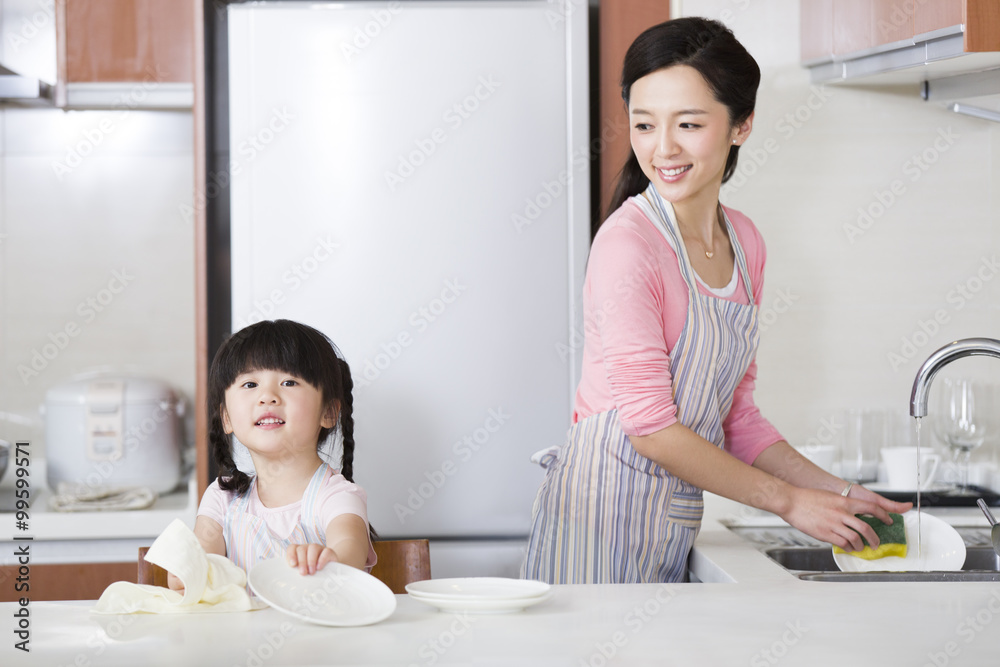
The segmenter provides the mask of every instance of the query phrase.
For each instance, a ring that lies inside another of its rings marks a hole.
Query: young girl
[[[255,563],[282,555],[303,574],[313,574],[332,561],[370,570],[376,561],[366,514],[366,493],[353,482],[354,426],[352,416],[352,381],[348,363],[339,357],[330,339],[312,327],[286,320],[260,322],[242,329],[226,341],[214,358],[209,377],[210,444],[221,475],[206,491],[199,508],[194,531],[207,552],[224,555],[248,572]],[[338,425],[343,438],[340,472],[325,464],[317,453]],[[231,435],[248,448],[256,472],[251,477],[236,468],[233,457]],[[170,575],[170,588],[182,588],[178,579]]]

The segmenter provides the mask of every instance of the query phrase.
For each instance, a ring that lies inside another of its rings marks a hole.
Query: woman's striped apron
[[[702,490],[672,475],[635,451],[612,410],[585,418],[570,428],[566,445],[542,461],[548,471],[534,502],[532,528],[521,576],[553,583],[609,583],[672,582],[685,580],[688,554],[699,529],[703,510]],[[734,392],[754,357],[758,340],[757,313],[745,257],[728,217],[725,221],[737,264],[751,303],[745,305],[702,294],[673,216],[672,207],[659,196],[651,183],[644,196],[634,197],[677,254],[680,271],[689,289],[689,306],[684,327],[670,354],[677,420],[720,447],[724,444],[723,423],[731,407]]]
[[[283,557],[289,544],[326,543],[325,527],[316,525],[314,507],[328,473],[334,474],[329,465],[323,463],[317,468],[302,497],[299,523],[287,538],[273,535],[263,519],[249,513],[249,501],[258,481],[255,475],[252,479],[250,489],[245,493],[232,499],[225,515],[224,536],[228,558],[248,572],[253,565],[261,561],[277,557]]]

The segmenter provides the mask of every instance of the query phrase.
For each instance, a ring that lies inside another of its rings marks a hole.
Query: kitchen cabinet
[[[194,73],[194,3],[171,0],[57,0],[56,8],[58,78],[55,93],[57,106],[76,108],[190,108],[192,104],[192,84]]]
[[[801,60],[806,63],[824,59],[836,59],[907,40],[920,42],[922,37],[939,30],[962,32],[962,51],[968,53],[1000,50],[1000,5],[989,0],[911,0],[904,2],[891,0],[800,0]]]
[[[74,600],[93,600],[99,598],[106,587],[116,581],[125,581],[136,582],[137,574],[137,560],[130,562],[52,564],[31,564],[28,579],[29,590],[19,592],[17,588],[19,573],[19,565],[8,565],[0,566],[0,602],[16,601],[21,597],[26,597],[33,601]]]

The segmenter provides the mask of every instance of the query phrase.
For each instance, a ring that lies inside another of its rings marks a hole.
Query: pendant
[[[705,254],[708,259],[712,259],[714,252],[705,251]]]

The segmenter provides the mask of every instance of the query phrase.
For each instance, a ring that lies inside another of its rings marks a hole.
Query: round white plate
[[[330,626],[357,626],[373,624],[383,620],[392,614],[396,606],[396,597],[383,582],[363,571],[341,563],[329,563],[314,575],[301,575],[298,570],[289,566],[282,556],[259,563],[250,570],[248,581],[252,590],[267,603],[280,611],[307,622]]]
[[[477,601],[520,600],[545,596],[550,592],[550,585],[539,581],[491,577],[432,579],[407,584],[405,588],[412,596],[427,600],[431,599]]]
[[[444,612],[459,613],[490,614],[511,613],[521,611],[526,608],[540,603],[548,599],[552,591],[539,596],[516,598],[476,599],[467,599],[459,597],[449,598],[423,597],[418,594],[410,593],[412,598],[425,604],[435,607]]]
[[[891,556],[875,560],[867,560],[843,553],[833,553],[834,558],[839,568],[845,572],[902,571],[956,571],[962,569],[966,556],[966,549],[963,539],[953,527],[943,520],[925,513],[921,513],[922,545],[918,556],[917,531],[918,516],[916,511],[910,511],[903,516],[907,542],[907,554],[905,558]]]
[[[917,493],[916,489],[903,489],[892,487],[886,482],[863,483],[864,487],[876,493],[882,493],[886,492],[911,494],[915,495]],[[922,489],[922,493],[940,493],[950,489],[951,485],[944,483],[933,483]]]

